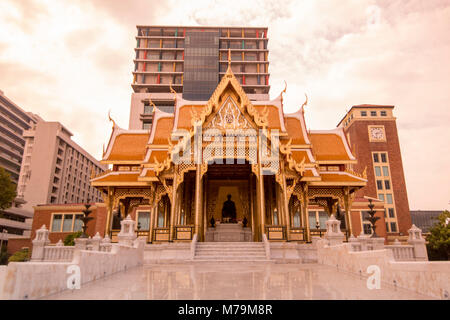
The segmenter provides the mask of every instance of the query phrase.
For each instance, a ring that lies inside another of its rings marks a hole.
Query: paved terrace
[[[326,300],[341,299],[367,299],[371,300],[382,299],[432,299],[432,297],[421,295],[411,291],[382,284],[380,289],[369,290],[366,285],[366,279],[328,266],[316,264],[237,263],[232,264],[211,262],[162,265],[146,265],[115,274],[103,279],[84,284],[79,290],[68,290],[42,299],[82,299],[95,300],[118,299],[140,300],[171,299],[199,299],[203,300],[214,299],[220,300],[225,299],[293,299],[297,300],[306,299],[322,299]]]

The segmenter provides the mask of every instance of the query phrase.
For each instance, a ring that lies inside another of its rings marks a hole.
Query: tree
[[[16,193],[16,186],[12,181],[9,174],[4,168],[0,167],[0,210],[2,210],[6,209],[10,207],[17,194]]]
[[[438,218],[438,222],[430,229],[430,235],[427,237],[430,260],[449,260],[450,256],[450,212],[447,210],[441,213]]]

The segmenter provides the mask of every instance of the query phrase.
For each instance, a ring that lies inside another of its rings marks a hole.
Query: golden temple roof
[[[318,166],[326,164],[343,165],[355,163],[356,159],[352,154],[346,138],[341,128],[331,130],[313,131],[308,132],[305,124],[304,111],[305,102],[298,111],[290,114],[284,114],[282,95],[272,101],[261,101],[251,102],[229,68],[209,100],[204,102],[196,101],[188,101],[181,98],[176,99],[174,114],[166,113],[154,108],[153,121],[150,131],[138,130],[130,131],[122,129],[115,125],[102,162],[114,165],[114,171],[105,173],[91,180],[94,186],[117,185],[144,185],[150,181],[158,181],[158,173],[169,168],[171,162],[170,151],[179,141],[173,140],[171,136],[177,130],[184,129],[192,135],[194,121],[208,128],[220,122],[224,125],[221,129],[227,128],[226,115],[220,114],[227,104],[227,108],[232,108],[233,119],[240,118],[236,123],[247,128],[257,128],[270,131],[279,130],[282,155],[279,159],[286,162],[290,169],[296,171],[304,181],[309,181],[317,185],[350,185],[359,186],[365,184],[366,179],[345,171],[331,172],[320,171]],[[139,166],[139,171],[134,172],[120,171],[119,167],[126,164]]]

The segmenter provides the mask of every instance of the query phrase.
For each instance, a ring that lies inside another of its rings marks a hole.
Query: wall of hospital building
[[[386,209],[386,227],[389,233],[407,235],[407,231],[411,226],[411,220],[400,146],[395,118],[389,117],[381,120],[379,116],[372,119],[370,117],[370,108],[366,111],[368,115],[367,119],[353,119],[348,126],[344,128],[347,138],[355,156],[359,162],[353,167],[356,172],[363,172],[367,166],[367,174],[368,182],[366,186],[357,192],[356,197],[361,198],[365,196],[382,199],[385,203]],[[371,141],[369,131],[371,127],[380,127],[385,133],[385,138],[378,141]],[[358,112],[365,111],[358,109],[354,112]],[[388,191],[385,187],[389,186]],[[379,113],[381,110],[375,110]],[[391,208],[395,210],[389,210]]]

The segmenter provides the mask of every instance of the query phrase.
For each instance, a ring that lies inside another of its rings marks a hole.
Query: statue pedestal
[[[244,228],[241,223],[217,223],[216,228],[209,227],[206,232],[205,241],[210,242],[248,242],[252,241],[252,233],[250,228]]]

